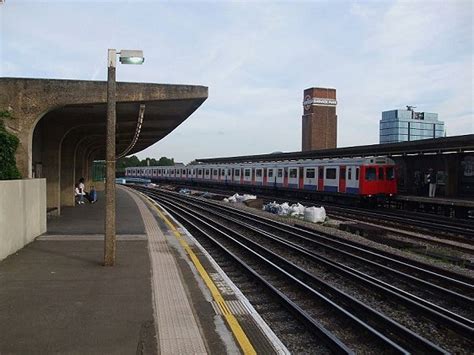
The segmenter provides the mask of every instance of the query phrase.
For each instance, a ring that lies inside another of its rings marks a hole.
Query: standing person
[[[429,186],[429,197],[435,197],[437,183],[436,178],[437,180],[436,173],[431,167],[429,170],[428,178],[427,178]]]
[[[77,204],[84,204],[83,197],[84,195],[80,192],[79,185],[77,184],[75,184],[75,197]]]

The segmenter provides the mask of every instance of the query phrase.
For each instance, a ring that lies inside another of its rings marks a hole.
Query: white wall
[[[0,180],[0,260],[4,259],[35,239],[38,236],[46,232],[47,228],[46,221],[46,179],[27,179],[23,180]]]

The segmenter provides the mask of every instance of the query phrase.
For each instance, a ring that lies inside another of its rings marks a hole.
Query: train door
[[[232,170],[234,170],[234,182],[236,183],[240,183],[241,178],[240,169],[236,168]]]
[[[262,168],[256,168],[255,171],[255,185],[263,185],[263,173],[264,169]]]
[[[276,177],[276,186],[282,187],[284,184],[284,168],[277,168]]]
[[[347,167],[346,180],[346,192],[352,194],[358,194],[359,190],[359,167],[357,166],[349,166]]]
[[[304,173],[304,169],[303,167],[299,167],[298,178],[298,188],[300,189],[304,189],[304,177],[305,177]]]
[[[308,167],[304,168],[303,177],[303,188],[305,189],[312,190],[316,190],[317,188],[317,179],[316,174],[317,168],[313,168]]]
[[[243,182],[246,184],[250,184],[252,180],[252,169],[250,168],[246,168],[244,169],[244,173]]]
[[[263,168],[263,178],[262,185],[266,186],[267,184],[268,173],[268,169],[267,168]]]
[[[267,170],[267,174],[266,185],[269,186],[276,186],[276,173],[274,168],[268,168]]]
[[[283,174],[284,172],[283,179],[283,185],[284,187],[288,187],[289,176],[288,175],[288,168],[286,167],[284,168],[283,169]]]
[[[207,167],[204,172],[204,179],[206,180],[210,180],[211,176],[209,167],[208,169]]]
[[[337,192],[338,190],[338,185],[339,181],[338,176],[338,167],[329,166],[325,166],[327,167],[324,167],[324,191],[329,192]]]
[[[299,183],[299,179],[298,177],[299,173],[299,169],[296,167],[292,167],[288,168],[288,184],[287,186],[291,188],[298,188]]]
[[[221,170],[220,182],[221,181],[223,183],[227,182],[226,181],[227,176],[226,175],[226,170],[228,169],[224,168],[219,169]]]
[[[346,166],[340,166],[339,169],[339,190],[337,190],[341,193],[345,193],[346,191]]]

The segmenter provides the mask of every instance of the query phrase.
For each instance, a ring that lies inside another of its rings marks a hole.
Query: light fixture
[[[143,51],[141,50],[122,50],[118,53],[120,54],[119,61],[123,64],[143,64],[144,60]]]

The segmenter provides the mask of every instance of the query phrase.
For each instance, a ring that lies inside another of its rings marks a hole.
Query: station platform
[[[0,262],[0,354],[52,353],[123,354],[234,354],[245,353],[286,354],[287,350],[240,292],[193,237],[162,209],[140,194],[125,187],[117,187],[117,258],[115,267],[103,267],[104,200],[101,194],[97,203],[63,208],[61,217],[49,217],[47,232],[19,251]]]
[[[390,205],[395,204],[396,208],[408,210],[442,214],[446,216],[459,218],[462,219],[470,219],[474,218],[474,199],[470,198],[457,198],[433,197],[410,195],[397,195],[390,201]]]

